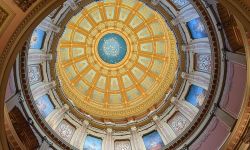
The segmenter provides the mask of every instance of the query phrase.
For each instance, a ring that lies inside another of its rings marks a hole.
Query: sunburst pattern
[[[164,19],[156,12],[141,2],[134,0],[106,0],[104,1],[94,2],[86,7],[69,21],[58,45],[57,52],[58,57],[57,64],[57,70],[59,78],[61,82],[63,91],[67,97],[73,101],[78,108],[92,115],[103,118],[121,119],[142,114],[146,112],[152,106],[162,101],[165,95],[174,81],[178,61],[176,49],[176,41],[172,32],[166,24]],[[98,52],[98,45],[102,37],[108,34],[117,34],[123,38],[126,43],[126,54],[123,59],[116,63],[108,63],[102,60]]]

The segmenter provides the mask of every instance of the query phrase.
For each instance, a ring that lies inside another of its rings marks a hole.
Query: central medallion
[[[127,52],[127,46],[125,41],[120,35],[113,33],[109,33],[105,35],[100,39],[100,40],[98,44],[98,53],[101,59],[105,62],[111,64],[116,64],[123,60]]]

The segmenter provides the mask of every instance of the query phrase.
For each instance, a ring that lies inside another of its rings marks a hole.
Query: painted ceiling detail
[[[116,119],[127,118],[144,114],[153,106],[162,102],[166,94],[171,90],[171,86],[175,79],[175,74],[177,70],[178,61],[176,41],[173,33],[159,14],[141,2],[136,0],[119,0],[117,1],[107,0],[92,3],[87,6],[80,12],[70,19],[58,43],[57,52],[58,57],[56,66],[58,75],[63,91],[67,98],[71,100],[79,110],[96,117]]]

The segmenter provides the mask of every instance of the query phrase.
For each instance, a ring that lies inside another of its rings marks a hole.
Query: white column
[[[45,119],[52,129],[55,129],[63,119],[65,115],[65,113],[69,110],[69,106],[66,104],[61,108],[57,108],[51,113],[50,114],[50,115],[45,118]]]
[[[104,139],[105,143],[104,146],[104,150],[114,150],[114,141],[112,137],[112,129],[111,128],[107,128],[105,140]]]
[[[75,1],[73,0],[67,0],[66,2],[68,6],[69,4],[69,6],[72,10],[76,10],[78,7]]]
[[[48,93],[51,89],[55,88],[56,84],[55,81],[54,81],[47,83],[43,82],[41,83],[36,87],[32,89],[31,89],[32,91],[32,95],[33,93],[34,100],[36,100],[40,97]]]
[[[175,132],[170,128],[167,128],[167,126],[163,125],[160,120],[158,116],[154,116],[153,119],[157,127],[157,129],[160,134],[160,136],[161,134],[165,145],[171,142],[176,136],[175,134],[171,134]]]
[[[204,76],[194,74],[190,74],[183,72],[182,72],[181,76],[183,77],[181,78],[188,80],[189,83],[192,84],[196,85],[205,89],[208,90],[209,84],[209,78],[208,78]]]
[[[133,150],[145,150],[145,148],[142,138],[139,134],[136,127],[134,126],[135,127],[131,127],[131,144],[133,148]]]
[[[51,19],[51,18],[48,17],[44,19],[39,25],[40,28],[42,28],[47,31],[52,31],[58,33],[60,31],[60,27],[56,26]]]
[[[207,53],[211,53],[210,43],[209,42],[208,38],[203,38],[201,39],[196,39],[191,41],[188,45],[184,45],[182,46],[182,50],[185,52],[191,52],[201,54]]]
[[[174,96],[171,100],[172,104],[174,104],[177,109],[178,110],[191,122],[195,117],[199,110],[199,109],[194,106],[186,101],[184,100],[179,100],[175,97]]]
[[[44,140],[43,141],[39,149],[40,150],[49,150],[50,146],[47,142],[48,141]]]
[[[79,149],[83,149],[83,145],[86,137],[87,135],[87,128],[89,124],[90,123],[86,120],[84,120],[83,125],[81,127],[77,128],[77,129],[74,134],[71,140],[70,144],[71,144],[75,147]]]
[[[52,60],[52,54],[48,54],[43,51],[39,50],[40,51],[35,51],[29,52],[28,57],[28,63],[29,65],[34,64],[39,64],[47,61]]]
[[[180,10],[177,15],[176,18],[171,21],[172,24],[175,25],[179,24],[180,23],[184,23],[196,18],[200,17],[199,16],[197,12],[194,7],[190,4],[189,5]]]

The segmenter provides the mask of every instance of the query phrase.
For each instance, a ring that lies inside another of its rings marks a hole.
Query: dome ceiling
[[[67,24],[64,32],[60,38],[57,48],[57,55],[56,70],[63,92],[68,99],[72,101],[74,105],[82,111],[99,118],[116,119],[127,118],[143,114],[155,105],[163,101],[165,95],[171,91],[171,85],[173,84],[178,64],[176,41],[173,33],[159,14],[140,1],[130,1],[124,0],[119,3],[115,1],[94,2],[87,6],[70,20]]]

